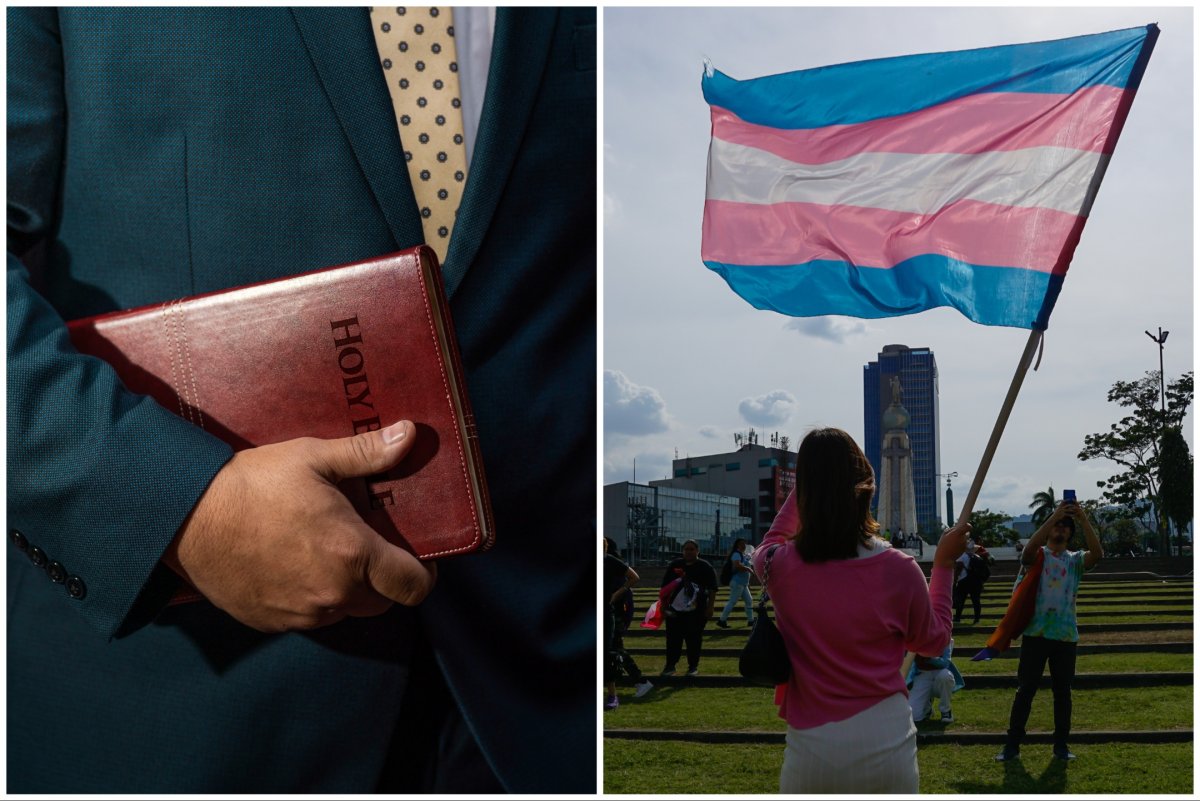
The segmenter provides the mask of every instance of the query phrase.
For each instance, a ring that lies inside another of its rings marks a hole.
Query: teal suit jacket
[[[421,606],[306,633],[260,635],[208,604],[165,607],[177,579],[157,560],[230,452],[225,445],[147,399],[127,393],[105,363],[73,352],[61,321],[362,259],[421,242],[421,228],[366,9],[8,9],[8,782],[13,792],[370,792],[386,755],[416,627],[426,630],[444,676],[493,771],[510,791],[594,792],[595,765],[594,489],[595,485],[595,9],[499,9],[480,132],[444,270],[494,503],[498,545],[489,553],[445,561],[435,591]]]

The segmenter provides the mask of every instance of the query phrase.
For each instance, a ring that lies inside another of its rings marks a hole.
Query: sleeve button
[[[68,594],[73,598],[77,600],[82,600],[86,595],[86,586],[81,578],[77,576],[70,576],[65,583]]]
[[[46,568],[47,574],[52,582],[58,584],[62,584],[66,582],[67,578],[67,573],[64,566],[59,562],[55,561],[51,561]]]
[[[11,529],[10,532],[10,540],[17,549],[22,552],[27,552],[29,545],[27,539],[19,530]]]
[[[29,559],[36,567],[44,568],[49,560],[45,552],[40,548],[36,546],[29,547],[27,554]]]

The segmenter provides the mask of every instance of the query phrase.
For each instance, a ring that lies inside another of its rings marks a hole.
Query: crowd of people
[[[882,536],[869,510],[875,489],[873,468],[847,432],[827,427],[809,432],[797,452],[796,484],[762,542],[747,557],[747,542],[737,539],[722,569],[731,594],[716,624],[724,628],[740,601],[750,624],[755,619],[748,581],[771,559],[768,587],[776,624],[786,644],[792,675],[776,689],[775,701],[788,728],[779,790],[784,793],[918,793],[916,723],[930,719],[936,704],[941,723],[953,723],[952,696],[966,684],[953,659],[952,629],[970,598],[976,625],[981,620],[981,593],[994,561],[984,547],[968,538],[968,523],[947,529],[936,546],[929,582],[915,559]],[[1076,645],[1075,597],[1082,575],[1104,556],[1100,542],[1083,509],[1074,501],[1063,501],[1033,536],[1020,555],[1026,576],[989,644],[1002,650],[1012,637],[1022,637],[1016,692],[999,761],[1018,759],[1034,695],[1048,663],[1054,695],[1054,755],[1061,760],[1076,759],[1068,744]],[[704,626],[713,616],[718,577],[690,539],[661,577],[659,602],[667,633],[665,676],[673,675],[686,644],[687,676],[697,675]],[[606,574],[605,597],[613,609],[637,574],[618,560]],[[1086,535],[1086,549],[1068,550],[1077,526]],[[615,685],[608,685],[608,708],[616,708]],[[611,664],[618,665],[621,657],[613,650]]]

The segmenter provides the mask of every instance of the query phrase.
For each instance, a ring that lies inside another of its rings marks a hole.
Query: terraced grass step
[[[1176,622],[1154,622],[1132,623],[1125,622],[1109,623],[1082,623],[1077,626],[1082,638],[1085,633],[1090,634],[1104,632],[1121,632],[1126,633],[1160,631],[1192,631],[1193,627],[1192,622],[1178,621]],[[732,626],[728,629],[706,629],[704,636],[722,638],[743,638],[749,634],[749,627],[736,627]],[[635,624],[624,635],[626,640],[659,637],[665,637],[665,629],[642,629]],[[956,639],[961,635],[982,635],[984,639],[991,634],[995,625],[980,625],[974,626],[955,626],[954,633]]]
[[[778,716],[772,688],[727,685],[722,687],[677,686],[662,684],[651,675],[655,688],[642,698],[634,698],[632,688],[618,687],[620,707],[604,714],[605,729],[644,729],[705,731],[784,731],[787,725]],[[1080,731],[1192,730],[1193,726],[1193,686],[1164,686],[1095,688],[1077,687],[1073,690],[1073,728]],[[965,690],[953,694],[954,722],[947,724],[921,722],[919,729],[951,732],[1004,732],[1016,689],[1011,687]],[[1049,732],[1053,730],[1052,693],[1044,689],[1035,696],[1028,726],[1029,732]]]
[[[738,732],[643,729],[605,729],[604,734],[606,739],[661,741],[665,740],[717,744],[772,744],[783,746],[786,732],[764,731],[746,731]],[[1173,743],[1192,742],[1194,735],[1193,729],[1173,730],[1107,731],[1071,731],[1071,744],[1116,743]],[[930,730],[917,732],[918,744],[981,745],[985,744],[1004,745],[1006,738],[1005,732],[965,732],[951,733]],[[1053,744],[1053,732],[1028,732],[1022,744]]]
[[[998,764],[991,759],[998,749],[995,744],[963,745],[932,738],[917,741],[921,794],[945,794],[989,797],[1004,794],[1023,794],[1038,797],[1067,794],[1083,797],[1126,793],[1149,794],[1190,794],[1193,789],[1193,746],[1191,742],[1144,743],[1133,749],[1126,742],[1072,743],[1079,759],[1069,764],[1052,758],[1050,744],[1027,740],[1020,760]],[[604,791],[615,794],[669,793],[676,797],[690,793],[729,794],[737,797],[778,793],[778,778],[784,750],[779,744],[711,744],[668,740],[646,741],[609,738],[604,741]]]
[[[1076,650],[1076,656],[1149,653],[1192,654],[1195,644],[1190,641],[1181,641],[1175,642],[1165,641],[1163,642],[1140,642],[1091,644],[1079,643]],[[736,658],[741,649],[731,647],[719,648],[701,648],[701,658]],[[968,660],[977,653],[982,646],[956,646],[951,654],[954,660]],[[661,656],[665,649],[661,647],[637,647],[625,649],[633,656]],[[1017,645],[998,655],[997,660],[1014,660],[1020,655],[1019,639]]]
[[[1072,684],[1073,689],[1104,689],[1111,688],[1193,686],[1194,680],[1193,672],[1174,672],[1084,673],[1077,673]],[[655,686],[670,687],[723,688],[757,686],[739,675],[702,674],[691,677],[681,674],[655,677],[652,673],[648,674]],[[962,692],[1017,687],[1015,674],[1002,675],[970,675]],[[1044,675],[1039,686],[1048,689],[1051,685],[1050,675]],[[623,685],[632,686],[633,682],[626,677],[621,681]]]

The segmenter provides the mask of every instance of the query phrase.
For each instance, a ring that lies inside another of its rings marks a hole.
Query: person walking
[[[973,626],[978,624],[981,616],[981,595],[984,584],[990,576],[990,568],[986,560],[976,552],[976,546],[973,540],[968,540],[966,552],[956,561],[957,580],[954,591],[955,624],[960,622],[967,598],[971,599],[974,612]]]
[[[601,595],[604,619],[604,679],[606,691],[604,705],[605,710],[616,709],[619,705],[616,689],[616,678],[623,668],[635,683],[635,697],[642,697],[652,689],[653,685],[645,679],[635,662],[623,647],[623,633],[629,623],[622,611],[632,588],[640,579],[639,574],[615,555],[616,549],[611,539],[604,537],[604,583]]]
[[[779,792],[791,794],[862,793],[918,793],[916,733],[900,668],[906,651],[941,654],[952,636],[951,599],[954,560],[964,551],[969,524],[953,527],[942,536],[936,551],[929,585],[915,559],[878,537],[879,526],[869,513],[876,482],[869,462],[853,438],[839,428],[820,428],[807,434],[797,452],[796,485],[752,559],[757,574],[763,575],[766,560],[771,558],[767,589],[774,605],[776,622],[787,648],[792,670],[788,683],[777,688],[776,701],[788,726]]]
[[[747,544],[745,538],[737,538],[723,568],[723,580],[725,576],[724,570],[728,569],[729,573],[727,582],[731,592],[716,625],[722,628],[728,628],[728,619],[740,599],[743,603],[749,627],[754,623],[753,599],[749,589],[749,581],[753,570],[745,553]]]
[[[1054,727],[1053,752],[1055,757],[1062,760],[1076,759],[1068,745],[1072,711],[1071,685],[1075,674],[1077,642],[1079,638],[1076,617],[1076,595],[1084,572],[1094,567],[1104,557],[1102,545],[1085,512],[1077,503],[1063,501],[1029,541],[1022,553],[1021,563],[1037,575],[1037,592],[1031,621],[1023,630],[1017,675],[1018,688],[1012,704],[1005,746],[995,758],[999,762],[1017,759],[1034,697],[1048,663],[1052,682]],[[1067,548],[1078,524],[1083,528],[1088,550],[1071,551]]]
[[[675,674],[677,664],[686,643],[689,677],[697,675],[703,631],[707,622],[713,617],[717,582],[717,577],[710,563],[699,558],[699,546],[695,540],[686,540],[682,548],[682,557],[672,561],[665,572],[661,584],[663,588],[677,582],[661,601],[666,621],[667,652],[665,665],[660,675],[670,676]]]

